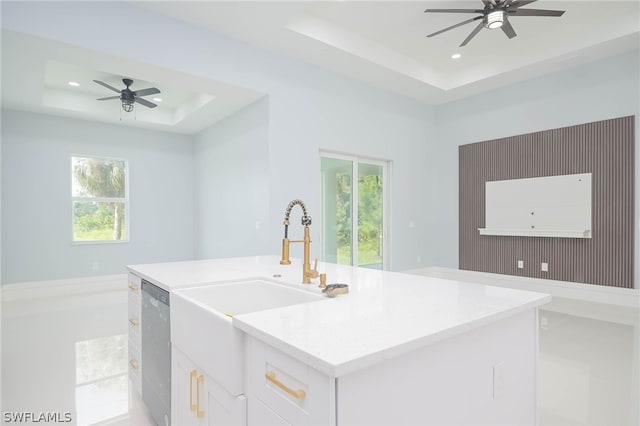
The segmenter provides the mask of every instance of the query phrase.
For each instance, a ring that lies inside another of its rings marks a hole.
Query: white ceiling
[[[510,21],[518,35],[510,40],[499,30],[483,30],[465,47],[458,47],[475,26],[472,22],[432,38],[426,35],[475,16],[468,14],[426,14],[425,8],[482,9],[481,0],[467,1],[194,1],[147,1],[130,3],[150,13],[158,13],[344,74],[396,93],[431,104],[443,103],[640,47],[640,0],[566,1],[540,0],[523,8],[565,10],[563,17],[512,17]],[[256,92],[151,66],[9,32],[2,39],[3,106],[108,121],[127,121],[131,124],[184,133],[194,133],[264,95]],[[120,88],[122,77],[133,78],[135,90],[154,86],[162,91],[159,107],[151,111],[137,104],[134,119],[122,113],[117,100],[98,102],[94,99],[115,94],[91,81],[97,79]],[[65,83],[72,78],[82,85],[73,89]],[[461,59],[451,60],[452,53],[461,53]],[[26,74],[25,68],[39,71]]]
[[[531,9],[550,9],[567,11],[562,17],[514,17],[510,20],[518,36],[509,40],[501,30],[483,30],[465,47],[458,47],[476,25],[465,25],[431,38],[426,35],[476,16],[468,14],[423,13],[426,8],[482,9],[482,1],[395,1],[291,1],[279,2],[265,1],[143,2],[135,3],[141,7],[318,65],[431,104],[443,103],[539,75],[640,47],[640,0],[563,1],[541,0],[523,7]],[[452,53],[461,53],[462,57],[456,61],[451,59]]]
[[[262,93],[141,63],[14,32],[2,31],[2,107],[7,108],[140,127],[185,134],[194,134],[262,97]],[[137,90],[153,87],[160,89],[160,94],[143,97],[159,106],[151,109],[136,103],[133,112],[127,113],[123,111],[119,100],[96,101],[96,99],[118,94],[92,81],[99,80],[119,89],[126,87],[122,81],[125,77],[135,80],[130,89]],[[80,83],[77,87],[69,86],[68,81]],[[161,102],[152,101],[157,97],[162,98]],[[142,75],[148,80],[141,80]]]

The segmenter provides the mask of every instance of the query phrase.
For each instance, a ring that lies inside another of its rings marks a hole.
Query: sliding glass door
[[[349,265],[353,265],[377,269],[389,268],[386,248],[388,235],[387,229],[388,167],[387,162],[352,156],[322,153],[321,158],[322,186],[323,240],[323,253],[325,261]]]

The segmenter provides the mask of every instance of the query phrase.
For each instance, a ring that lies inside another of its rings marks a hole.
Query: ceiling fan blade
[[[134,102],[140,103],[141,104],[149,108],[155,108],[157,105],[151,102],[146,100],[147,99],[140,98],[136,96],[134,100]]]
[[[483,18],[482,16],[478,16],[480,17],[473,18],[454,25],[438,31],[434,33],[427,35],[427,37],[431,37],[439,34],[452,29],[469,23]]]
[[[505,19],[501,28],[506,35],[510,39],[514,38],[517,35],[508,19]]]
[[[119,96],[112,96],[110,97],[105,97],[96,99],[100,101],[105,100],[118,99],[121,97]]]
[[[98,84],[115,92],[120,93],[121,91],[113,87],[108,84],[101,81],[95,80],[93,80],[94,82]]]
[[[428,13],[482,13],[485,11],[481,9],[480,10],[476,9],[477,10],[469,9],[427,9],[423,12]]]
[[[460,47],[464,47],[483,27],[484,26],[484,22],[482,20],[478,25],[469,35],[463,42],[460,46]]]
[[[536,1],[537,0],[510,0],[508,3],[508,5],[512,10],[526,5],[532,3]]]
[[[136,96],[145,96],[149,95],[158,94],[160,93],[160,90],[154,87],[145,89],[135,91]]]
[[[518,16],[540,16],[555,17],[559,17],[563,15],[565,11],[550,10],[530,9],[518,9],[514,10],[508,10],[509,15]]]

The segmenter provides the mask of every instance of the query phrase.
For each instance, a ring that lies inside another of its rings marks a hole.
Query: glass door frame
[[[322,223],[323,229],[326,225],[326,219],[324,215],[325,194],[323,190],[322,163],[322,158],[329,158],[341,160],[350,161],[352,166],[352,197],[351,210],[352,232],[351,231],[352,262],[353,266],[358,266],[358,254],[359,250],[358,237],[358,219],[359,189],[357,184],[358,180],[359,162],[370,165],[381,166],[382,172],[382,270],[391,270],[391,234],[390,230],[391,216],[391,193],[390,178],[392,166],[392,161],[379,159],[357,155],[320,150],[319,155],[320,171],[321,175],[320,182],[321,186],[320,190],[321,198]],[[321,233],[321,252],[324,260],[325,252],[323,232]]]

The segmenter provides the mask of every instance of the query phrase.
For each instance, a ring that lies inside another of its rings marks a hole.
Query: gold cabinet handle
[[[190,411],[196,411],[196,404],[193,403],[193,391],[192,393],[193,387],[193,380],[196,376],[198,371],[194,370],[193,369],[190,373],[189,392],[189,397]]]
[[[200,411],[200,391],[201,385],[204,381],[204,377],[205,376],[201,375],[197,377],[197,405],[196,410],[197,418],[203,418],[205,414],[204,411]]]
[[[130,317],[129,320],[128,320],[130,324],[134,326],[138,326],[139,323],[138,323],[137,319],[133,318],[135,317]]]
[[[135,285],[131,284],[130,285],[129,283],[128,288],[133,291],[138,291],[139,289],[139,287]]]
[[[292,396],[297,399],[304,399],[306,396],[306,392],[302,389],[294,390],[290,388],[281,382],[276,378],[276,374],[274,371],[270,371],[265,374],[266,379],[273,383],[280,388]]]
[[[129,361],[129,363],[133,369],[139,369],[139,365],[136,359],[135,358],[131,358]]]

